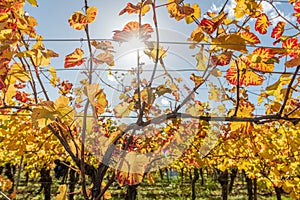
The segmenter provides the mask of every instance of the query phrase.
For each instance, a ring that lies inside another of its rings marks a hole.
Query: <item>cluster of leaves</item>
[[[250,178],[256,178],[272,187],[279,187],[296,199],[300,198],[299,189],[299,118],[300,114],[299,91],[299,47],[298,36],[300,31],[298,26],[282,16],[272,1],[268,2],[282,20],[273,26],[269,16],[263,11],[262,1],[246,0],[236,0],[233,18],[226,11],[227,2],[219,13],[209,11],[202,15],[198,4],[191,5],[180,0],[169,0],[160,5],[155,1],[143,0],[136,4],[128,3],[118,14],[136,14],[140,20],[127,22],[122,29],[113,31],[113,41],[92,41],[89,36],[89,25],[97,19],[98,7],[85,5],[85,12],[78,11],[73,13],[68,20],[71,27],[86,33],[89,47],[87,53],[80,47],[64,57],[64,65],[66,69],[85,65],[85,78],[80,82],[81,86],[76,88],[67,80],[61,82],[54,67],[49,67],[51,59],[60,55],[44,46],[42,37],[35,32],[37,21],[23,11],[25,0],[7,0],[0,2],[0,82],[1,98],[0,102],[1,162],[17,163],[17,158],[24,158],[27,168],[41,169],[47,167],[58,157],[65,160],[64,155],[68,155],[81,174],[82,182],[82,192],[85,198],[110,198],[106,190],[116,178],[120,185],[139,185],[149,170],[153,169],[164,162],[154,162],[170,155],[183,155],[175,162],[172,157],[168,161],[176,168],[209,166],[223,170],[234,168],[245,170]],[[197,51],[195,68],[199,71],[190,74],[189,83],[183,83],[183,77],[174,77],[169,73],[165,57],[169,54],[167,48],[160,45],[156,10],[164,7],[169,15],[177,21],[184,20],[189,24],[195,22],[196,26],[189,38],[190,48]],[[94,83],[93,75],[98,67],[108,66],[110,70],[115,64],[114,57],[114,42],[123,43],[130,42],[134,37],[144,44],[144,51],[137,54],[138,63],[127,75],[132,78],[129,84],[125,85],[125,73],[116,78],[121,89],[115,88],[102,79],[101,81],[120,94],[117,104],[108,101],[106,94],[111,94],[98,83]],[[51,78],[47,77],[53,87],[57,88],[59,96],[55,101],[50,98],[41,78],[41,67],[47,67]],[[209,86],[208,100],[223,103],[215,109],[197,95],[197,90],[205,85]],[[147,55],[153,68],[151,76],[143,75],[144,64],[141,59],[140,53]],[[300,0],[289,0],[290,5],[294,8],[294,16],[300,19]],[[256,100],[249,97],[251,90],[250,86],[259,86],[263,89]],[[274,38],[274,48],[259,46],[263,37]],[[105,185],[104,180],[109,168],[104,162],[115,163],[110,181]],[[270,84],[266,81],[266,74],[274,74],[275,69],[284,71],[281,75],[275,75],[275,82]],[[219,89],[215,84],[207,82],[211,76],[227,83]],[[149,12],[153,13],[153,23],[142,23],[142,17]],[[92,189],[88,195],[85,178],[86,174],[92,178]],[[263,104],[266,112],[259,116],[255,115],[257,104]],[[66,185],[61,185],[59,199],[66,198]],[[122,120],[134,115],[137,122],[124,124]],[[166,100],[170,106],[166,108],[160,102]],[[113,119],[104,118],[105,113],[113,115]],[[150,41],[152,33],[156,34],[156,41]],[[37,1],[27,0],[32,5],[37,7]],[[161,67],[164,74],[158,74],[157,67]],[[216,116],[215,112],[224,114],[223,118]],[[91,157],[87,149],[96,155]],[[29,39],[35,39],[35,43],[31,44]],[[221,125],[213,121],[223,121]]]

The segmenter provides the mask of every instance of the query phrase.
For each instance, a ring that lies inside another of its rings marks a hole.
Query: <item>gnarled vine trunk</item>
[[[222,193],[222,200],[227,200],[228,198],[228,170],[223,171],[225,172],[219,171],[219,173],[218,180],[221,185]]]

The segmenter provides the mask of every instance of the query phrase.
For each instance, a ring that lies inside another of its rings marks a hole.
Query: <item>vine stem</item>
[[[154,0],[152,4],[151,3],[153,10],[153,21],[155,26],[156,38],[156,54],[154,67],[153,71],[148,87],[151,87],[152,84],[156,73],[159,59],[159,43],[160,45],[159,34],[158,25],[156,13],[156,9],[155,4],[156,6],[156,0]]]
[[[236,93],[237,97],[236,100],[236,105],[235,110],[233,116],[236,117],[237,115],[238,110],[240,101],[240,72],[238,64],[239,63],[235,60],[236,67],[237,71],[237,76],[236,91],[237,89]]]
[[[279,116],[281,116],[288,100],[289,94],[290,96],[290,90],[291,92],[293,82],[294,82],[299,70],[300,70],[300,65],[298,65],[289,84],[287,89],[286,94],[283,101],[282,105],[278,113]]]
[[[81,145],[81,151],[80,166],[82,182],[82,189],[83,195],[85,199],[88,199],[88,197],[86,189],[85,168],[85,157],[84,159],[85,153],[85,141],[87,125],[87,120],[88,108],[90,104],[90,100],[88,98],[87,100],[84,109],[83,121],[81,135],[81,140],[82,138]],[[92,82],[92,77],[93,65],[92,58],[93,56],[91,44],[89,32],[89,28],[88,24],[86,24],[85,29],[85,31],[88,43],[88,47],[90,56],[88,70],[88,83],[91,84]],[[84,0],[85,8],[85,12],[86,12],[88,8],[88,4],[87,0]],[[87,90],[86,87],[84,89]],[[87,95],[87,91],[86,92]]]

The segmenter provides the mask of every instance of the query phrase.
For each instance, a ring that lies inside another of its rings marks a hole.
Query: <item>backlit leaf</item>
[[[207,63],[206,65],[207,60],[208,60],[206,55],[204,53],[204,49],[203,45],[199,48],[199,52],[195,55],[195,57],[197,61],[197,63],[196,68],[201,71],[205,70],[207,67]]]
[[[115,106],[114,110],[115,116],[116,118],[120,118],[125,117],[129,115],[134,106],[134,102],[129,103],[125,102],[123,102],[121,103],[116,106]]]
[[[150,8],[148,4],[144,4],[143,2],[143,4],[139,3],[136,5],[131,4],[133,3],[127,3],[127,6],[121,11],[120,11],[119,15],[122,15],[127,12],[129,14],[137,14],[141,13],[142,17],[143,16],[150,10]]]
[[[54,67],[51,66],[48,70],[49,71],[51,76],[50,80],[50,84],[54,86],[55,88],[58,80],[58,79],[56,75],[56,71]]]
[[[96,59],[93,59],[94,62],[98,64],[102,64],[105,63],[109,66],[114,66],[114,56],[110,53],[106,52],[104,53],[98,54],[96,57]]]
[[[16,63],[12,65],[8,73],[7,79],[9,83],[9,84],[13,84],[17,82],[15,81],[19,81],[23,83],[31,79],[29,75],[24,68],[23,68],[21,63]]]
[[[191,5],[187,4],[183,5],[180,3],[182,3],[180,0],[180,2],[172,0],[168,0],[167,4],[167,8],[171,18],[175,17],[174,18],[179,21],[180,20],[187,16],[192,15],[194,13],[194,9],[189,6]]]
[[[218,55],[215,55],[211,56],[211,61],[212,65],[217,66],[215,65],[223,66],[228,65],[230,62],[231,58],[233,54],[233,52],[231,51],[228,51],[224,52]]]
[[[40,103],[34,108],[33,109],[31,116],[33,125],[42,128],[46,126],[52,122],[58,117],[67,124],[67,120],[72,122],[74,117],[74,111],[72,107],[67,105],[69,105],[69,98],[68,98],[64,96],[60,96],[55,102],[49,101],[45,101]]]
[[[202,41],[203,40],[205,35],[204,34],[202,29],[199,25],[197,28],[193,30],[190,37],[192,41],[194,41],[198,43]]]
[[[139,23],[135,21],[131,21],[133,22],[128,22],[124,27],[122,31],[121,31],[118,30],[114,31],[113,40],[121,42],[127,42],[131,40],[133,38],[138,38],[141,40],[146,40],[150,38],[151,37],[150,33],[154,32],[154,31],[150,24],[144,24],[140,27]]]
[[[300,53],[299,47],[298,38],[288,38],[287,40],[282,43],[282,48],[286,49],[287,52],[289,56],[294,58],[298,58],[298,54]]]
[[[201,102],[197,101],[193,104],[191,104],[187,106],[186,113],[191,115],[194,116],[199,116],[203,114],[204,108],[201,104]]]
[[[156,90],[156,94],[159,96],[161,96],[167,93],[170,93],[168,94],[172,93],[172,90],[171,89],[166,87],[166,85],[161,85],[157,86]]]
[[[250,70],[247,69],[247,67],[246,63],[239,59],[238,61],[239,77],[239,85],[249,86],[250,85],[261,85],[264,79],[263,77]],[[231,84],[236,85],[238,80],[238,76],[237,69],[235,62],[232,62],[226,74],[226,78]]]
[[[108,102],[106,96],[102,89],[99,89],[99,84],[91,84],[86,86],[85,94],[88,98],[92,105],[94,105],[96,109],[97,114],[101,114],[104,113],[106,106],[107,108]]]
[[[194,80],[195,86],[196,88],[197,86],[202,84],[204,81],[203,77],[195,75],[193,72],[190,76],[190,78],[193,82]]]
[[[248,32],[243,32],[241,33],[241,37],[247,41],[247,43],[251,44],[252,45],[261,43],[260,42],[259,38],[253,33],[251,32],[246,31]]]
[[[65,58],[64,67],[66,68],[70,68],[72,67],[81,65],[84,61],[85,63],[85,59],[83,58],[82,57],[84,53],[84,51],[82,49],[78,48],[76,48],[75,51],[70,54],[68,54]]]
[[[298,13],[300,13],[300,1],[296,1],[296,3],[294,5],[294,10]]]
[[[272,53],[270,48],[258,48],[254,50],[247,58],[243,57],[242,60],[248,64],[251,68],[256,69],[263,72],[272,72],[274,69],[274,62],[276,62],[276,58]]]
[[[38,6],[37,1],[38,0],[25,0],[33,6]]]
[[[161,46],[160,45],[158,49],[156,45],[156,42],[146,42],[147,46],[145,50],[144,49],[144,53],[150,57],[155,61],[156,60],[157,52],[158,50],[158,59],[163,58],[166,56],[166,50]]]
[[[268,18],[268,16],[264,13],[262,13],[257,19],[256,23],[255,24],[255,30],[259,32],[261,34],[265,34],[267,33],[267,29],[271,24],[271,23]]]
[[[200,18],[201,14],[200,8],[198,4],[193,4],[192,7],[194,10],[195,11],[191,14],[186,16],[185,19],[187,24],[189,24],[195,21],[193,20],[196,19]],[[190,4],[185,4],[188,6],[190,6]]]
[[[143,179],[143,175],[145,171],[147,163],[149,163],[149,159],[143,154],[138,154],[131,152],[129,152],[119,161],[117,169],[117,173],[116,173],[119,185],[121,186],[126,185],[136,185],[140,183]]]
[[[86,14],[87,23],[91,23],[95,21],[97,15],[98,9],[97,7],[93,6],[92,6],[88,8],[87,7]]]
[[[284,31],[284,28],[286,24],[285,22],[278,22],[277,24],[272,31],[271,36],[272,38],[279,39],[282,35]]]
[[[60,185],[58,189],[59,193],[55,198],[55,200],[66,200],[67,198],[67,185],[65,184],[61,184],[63,185]]]
[[[84,29],[86,24],[87,24],[87,20],[85,15],[80,11],[76,11],[78,12],[74,12],[68,20],[69,23],[71,27],[77,30],[81,30]]]
[[[246,44],[246,40],[242,38],[239,34],[230,34],[226,35],[223,35],[212,39],[211,42],[213,44],[212,48],[217,47],[224,49],[230,49],[240,51],[244,53],[247,53]]]
[[[86,10],[86,15],[85,15],[80,11],[74,12],[68,20],[69,23],[71,27],[77,30],[81,30],[84,29],[87,24],[90,23],[95,22],[93,21],[97,18],[96,17],[98,10],[96,7],[92,6]]]
[[[290,68],[300,65],[300,57],[296,58],[295,58],[286,62],[285,61],[285,66],[289,68]]]

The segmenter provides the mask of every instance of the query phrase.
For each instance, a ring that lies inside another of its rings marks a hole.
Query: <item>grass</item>
[[[156,182],[153,184],[149,184],[146,179],[138,188],[137,200],[191,200],[191,180],[187,177],[182,181],[178,176],[174,177],[170,180],[162,180],[157,176],[155,175]],[[196,199],[203,200],[221,200],[221,192],[220,185],[217,181],[213,180],[212,176],[206,176],[205,179],[206,181],[203,187],[200,180],[197,181],[196,186]],[[23,199],[38,200],[43,199],[43,193],[36,194],[40,187],[40,183],[36,180],[30,180],[27,186],[22,181],[21,183],[18,194],[16,199]],[[247,200],[248,198],[247,194],[246,183],[242,181],[242,178],[237,178],[234,186],[233,191],[229,196],[228,200]],[[111,193],[113,200],[117,200],[124,199],[126,192],[126,187],[119,187],[117,183],[113,183],[109,190]],[[271,191],[261,189],[257,192],[259,193],[258,198],[260,200],[275,200],[274,194],[272,195]],[[52,190],[52,194],[54,200],[58,192],[59,182],[53,177]],[[75,200],[83,199],[81,195],[75,195]],[[282,197],[282,200],[291,200],[291,198],[286,197]],[[80,191],[80,186],[78,183],[76,191]]]

